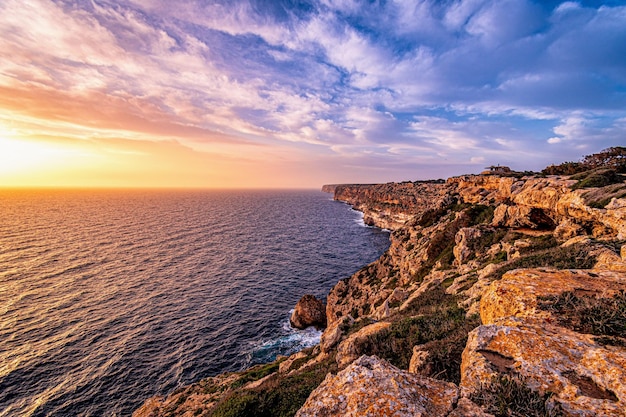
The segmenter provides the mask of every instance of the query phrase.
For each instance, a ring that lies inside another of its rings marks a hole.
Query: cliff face
[[[625,416],[626,392],[626,198],[606,198],[626,194],[626,182],[595,189],[571,190],[576,181],[566,177],[526,178],[487,176],[462,176],[444,182],[330,186],[336,198],[362,210],[367,223],[393,230],[389,249],[380,259],[336,284],[327,297],[326,313],[328,325],[318,347],[267,366],[195,384],[165,399],[151,399],[136,414],[143,416],[186,415],[264,415],[337,416],[345,414],[475,416],[506,415]],[[503,403],[511,409],[500,410]]]
[[[376,184],[372,185],[344,185],[324,186],[323,190],[334,189],[334,198],[349,204],[354,208],[364,213],[364,222],[369,225],[373,225],[391,230],[397,229],[426,207],[437,209],[446,203],[447,197],[445,183],[441,182],[406,182],[400,183]]]

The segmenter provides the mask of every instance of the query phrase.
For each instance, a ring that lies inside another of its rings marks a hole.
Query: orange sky
[[[0,187],[189,187],[212,188],[317,188],[326,183],[365,183],[440,178],[481,171],[485,165],[503,164],[519,170],[539,170],[549,164],[576,159],[607,147],[622,145],[626,132],[626,61],[622,60],[626,36],[626,5],[621,2],[540,2],[532,0],[435,2],[369,2],[367,7],[355,7],[352,2],[261,2],[254,0],[200,2],[181,0],[175,8],[166,0],[132,0],[85,2],[50,0],[2,0],[0,10]]]

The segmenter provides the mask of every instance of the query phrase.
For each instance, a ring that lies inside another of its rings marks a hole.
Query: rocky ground
[[[326,306],[327,327],[318,346],[244,372],[222,375],[182,388],[166,397],[149,399],[133,416],[566,416],[626,416],[626,208],[626,184],[623,177],[613,177],[611,184],[600,187],[580,186],[585,176],[477,176],[471,175],[441,181],[371,185],[334,185],[326,189],[363,212],[368,223],[393,230],[390,248],[380,259],[336,284],[328,296]]]

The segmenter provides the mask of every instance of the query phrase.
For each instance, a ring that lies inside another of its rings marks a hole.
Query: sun
[[[0,125],[0,185],[8,186],[35,185],[47,185],[48,180],[62,172],[85,163],[86,158],[85,152],[78,148],[70,146],[66,143],[56,143],[51,140],[43,140],[39,138],[23,136],[15,131]]]

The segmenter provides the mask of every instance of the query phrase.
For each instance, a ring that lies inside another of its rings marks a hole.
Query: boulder
[[[542,394],[553,393],[553,400],[560,404],[565,416],[623,416],[626,406],[626,348],[618,345],[603,345],[596,336],[581,333],[561,326],[554,310],[540,308],[540,304],[566,292],[570,292],[577,296],[588,296],[604,298],[615,296],[626,288],[626,275],[613,271],[562,270],[540,269],[521,269],[507,272],[501,280],[491,284],[482,296],[480,303],[480,313],[483,324],[469,334],[467,344],[462,356],[461,375],[461,392],[464,397],[468,397],[482,389],[485,383],[502,374],[518,377],[532,390]]]
[[[626,405],[626,349],[599,345],[591,335],[580,334],[565,328],[552,325],[548,323],[536,324],[522,318],[501,319],[495,324],[481,326],[469,333],[467,344],[462,356],[461,377],[461,393],[466,397],[481,390],[484,383],[499,374],[515,375],[522,378],[530,389],[542,394],[553,393],[553,399],[561,405],[565,416],[624,416]]]
[[[413,373],[420,373],[427,365],[430,354],[427,350],[423,350],[424,346],[422,345],[417,345],[413,347],[412,356],[409,363],[408,372]]]
[[[340,341],[343,334],[342,327],[348,327],[355,321],[349,315],[340,321],[335,321],[331,323],[325,330],[322,334],[320,338],[320,344],[321,352],[326,354],[330,352],[336,345]]]
[[[363,352],[363,345],[366,345],[370,338],[387,330],[392,324],[388,322],[377,322],[364,327],[341,342],[337,348],[336,360],[340,368],[342,368],[348,365],[366,352]]]
[[[310,326],[314,326],[318,328],[322,328],[326,326],[326,307],[324,302],[309,294],[306,294],[298,301],[290,318],[290,322],[292,326],[299,329],[303,329]]]
[[[455,258],[455,265],[461,265],[465,263],[473,257],[476,256],[476,250],[474,247],[473,243],[483,235],[482,229],[478,227],[464,227],[457,232],[455,238],[455,245],[453,249],[453,253]]]
[[[564,270],[538,269],[518,269],[506,273],[501,280],[493,282],[482,295],[480,305],[480,315],[483,324],[491,324],[502,318],[513,317],[521,317],[549,322],[554,321],[549,312],[537,309],[538,299],[542,297],[555,296],[568,291],[598,296],[610,296],[621,290],[626,290],[626,274],[610,271]]]
[[[366,416],[431,417],[448,416],[458,399],[458,388],[454,384],[425,377],[401,370],[374,356],[362,356],[345,369],[335,375],[329,374],[319,387],[313,391],[301,409],[296,413],[296,417]]]
[[[566,241],[577,236],[584,234],[584,229],[578,224],[574,222],[570,219],[566,218],[557,226],[554,232],[555,238],[560,241]]]

